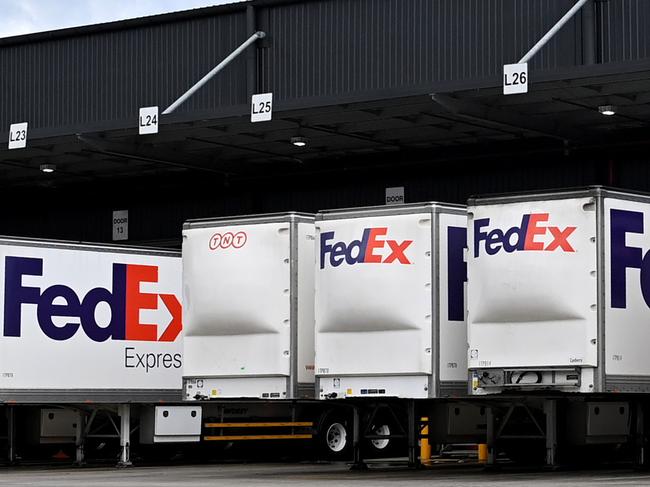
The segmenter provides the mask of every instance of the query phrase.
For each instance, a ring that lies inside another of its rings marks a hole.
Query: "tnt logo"
[[[511,228],[506,231],[495,229],[489,232],[481,230],[490,225],[490,218],[474,220],[474,257],[479,258],[480,243],[484,242],[485,252],[489,255],[493,255],[503,249],[508,253],[519,251],[554,251],[560,249],[565,252],[576,252],[568,240],[572,233],[576,230],[576,226],[568,226],[563,229],[555,226],[544,225],[549,219],[549,213],[524,214],[520,226]]]
[[[341,241],[331,244],[335,237],[335,232],[322,232],[320,242],[320,268],[324,269],[327,259],[332,267],[337,267],[345,262],[349,265],[364,263],[391,264],[389,263],[412,264],[405,253],[407,248],[412,244],[413,240],[405,240],[401,242],[384,238],[388,232],[387,227],[365,228],[361,240],[354,240],[348,244]]]
[[[38,324],[45,335],[54,340],[63,341],[72,338],[80,327],[92,341],[122,340],[174,342],[182,330],[181,304],[175,295],[146,293],[141,291],[141,283],[158,283],[158,267],[149,265],[113,264],[112,289],[98,287],[90,290],[82,298],[71,288],[62,284],[57,284],[42,290],[38,287],[23,286],[23,276],[43,276],[43,259],[7,256],[5,260],[4,336],[21,337],[22,305],[35,305]],[[159,339],[158,334],[158,324],[140,323],[140,310],[157,310],[159,296],[172,317]],[[98,303],[106,303],[110,309],[110,321],[107,325],[98,323],[95,314]],[[54,323],[54,318],[66,318],[64,325]]]
[[[638,279],[642,295],[646,305],[650,307],[650,251],[644,253],[642,248],[626,245],[626,236],[630,234],[644,234],[644,214],[641,212],[611,209],[610,214],[611,268],[611,308],[627,308],[627,269],[639,269]]]
[[[212,236],[209,242],[209,246],[210,250],[224,249],[233,248],[238,249],[244,246],[247,241],[247,234],[244,232],[238,232],[234,234],[230,232],[223,233],[225,234],[216,233]]]

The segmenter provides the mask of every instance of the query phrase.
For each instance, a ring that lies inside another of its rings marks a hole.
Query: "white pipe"
[[[579,0],[545,35],[519,60],[519,64],[526,63],[542,48],[546,45],[549,40],[584,6],[589,0]]]
[[[264,38],[266,34],[262,31],[257,31],[222,61],[175,101],[166,109],[162,112],[164,116],[173,112],[213,77],[217,74],[252,44],[259,39]]]

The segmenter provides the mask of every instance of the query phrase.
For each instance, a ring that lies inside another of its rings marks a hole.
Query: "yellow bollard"
[[[481,463],[487,463],[488,459],[488,445],[486,444],[478,444],[478,462]]]
[[[420,464],[428,464],[431,457],[431,447],[429,443],[428,438],[420,438]],[[428,417],[422,417],[421,422],[425,424],[421,431],[422,436],[428,435]]]

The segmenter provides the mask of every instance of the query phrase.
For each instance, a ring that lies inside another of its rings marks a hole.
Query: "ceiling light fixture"
[[[293,136],[295,137],[291,137],[291,144],[297,147],[301,148],[307,146],[309,140],[305,137],[299,136]]]
[[[598,107],[598,109],[599,113],[606,116],[610,116],[615,115],[616,111],[615,112],[615,107],[611,105],[602,105]]]
[[[45,173],[53,173],[56,169],[56,165],[54,164],[41,164],[40,167],[40,171],[41,171]]]

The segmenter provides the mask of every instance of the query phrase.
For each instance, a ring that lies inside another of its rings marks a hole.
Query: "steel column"
[[[7,423],[8,429],[7,433],[8,449],[8,462],[11,464],[15,463],[16,458],[15,439],[16,428],[15,425],[15,407],[9,406],[7,409]]]
[[[130,413],[131,413],[129,404],[120,404],[118,407],[118,414],[120,418],[120,446],[121,448],[120,459],[117,465],[122,467],[131,466],[132,464],[130,460]]]
[[[353,455],[351,469],[356,470],[362,470],[367,468],[367,466],[364,462],[361,450],[361,426],[360,422],[361,420],[358,406],[354,406],[352,409],[353,413],[352,437],[352,449]]]
[[[486,440],[488,451],[487,466],[494,466],[496,462],[496,430],[494,410],[493,407],[486,407]]]
[[[546,421],[545,435],[546,445],[546,466],[552,467],[557,465],[557,400],[553,399],[544,401],[544,410]]]
[[[595,10],[595,6],[593,0],[589,0],[582,10],[582,41],[583,65],[592,65],[596,63],[596,33]]]
[[[256,93],[257,89],[257,56],[255,50],[248,50],[246,56],[247,96],[249,97]],[[246,9],[246,14],[247,32],[257,32],[256,17],[255,7],[249,4]]]
[[[416,415],[415,400],[408,400],[407,425],[408,451],[408,464],[409,468],[418,468],[420,467],[418,451],[419,427],[419,422]]]
[[[85,462],[85,453],[84,451],[85,447],[86,419],[87,415],[84,411],[80,411],[80,421],[76,428],[75,437],[75,444],[76,448],[75,463],[77,465],[83,465]]]
[[[637,467],[646,467],[645,450],[646,441],[645,424],[645,417],[644,402],[638,401],[634,403],[635,409],[635,427],[634,436],[635,458],[634,460]]]

